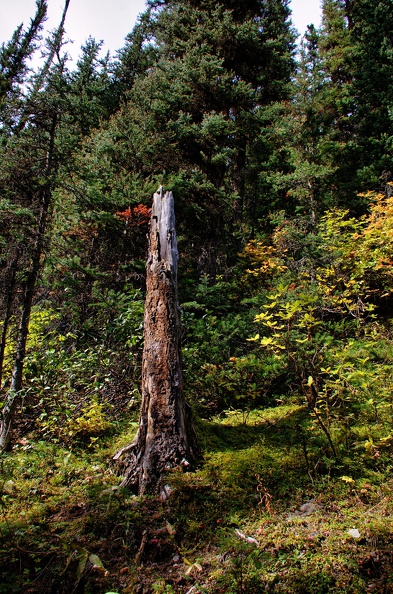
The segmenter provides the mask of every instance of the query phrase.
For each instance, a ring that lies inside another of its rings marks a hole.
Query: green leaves
[[[104,566],[100,558],[96,554],[92,553],[85,548],[80,545],[76,542],[74,542],[66,547],[73,549],[68,558],[64,572],[66,572],[70,564],[75,557],[78,562],[76,577],[78,583],[80,581],[88,563],[92,566],[93,569],[99,569],[105,571]]]

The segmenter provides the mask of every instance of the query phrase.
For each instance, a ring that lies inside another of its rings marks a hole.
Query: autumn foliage
[[[151,208],[149,208],[143,204],[139,204],[133,208],[129,207],[125,210],[116,212],[116,216],[118,217],[126,223],[126,225],[131,225],[138,226],[143,225],[149,222],[151,213]]]

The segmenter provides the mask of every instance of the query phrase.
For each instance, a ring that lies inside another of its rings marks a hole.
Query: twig
[[[365,514],[369,513],[378,507],[383,503],[386,501],[390,500],[389,499],[388,497],[385,497],[378,503],[371,508],[367,510],[364,512]]]
[[[121,449],[114,455],[112,459],[114,460],[118,460],[119,458],[123,456],[123,454],[135,448],[136,444],[137,443],[133,442],[132,443],[126,446]]]

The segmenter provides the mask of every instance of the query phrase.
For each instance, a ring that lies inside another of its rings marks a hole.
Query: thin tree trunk
[[[58,55],[60,51],[64,34],[64,28],[66,17],[70,2],[70,0],[65,0],[65,3],[62,14],[62,18],[54,36],[49,54],[43,67],[34,85],[32,94],[33,98],[41,89],[48,75],[51,66],[56,55]]]
[[[52,182],[53,164],[55,148],[55,135],[58,118],[57,112],[53,117],[51,125],[45,171],[43,173],[46,182],[41,191],[41,206],[37,229],[35,245],[33,251],[30,270],[26,280],[20,320],[18,331],[16,351],[10,388],[1,412],[0,425],[0,452],[9,448],[11,439],[11,432],[16,409],[22,384],[23,370],[32,304],[37,280],[41,265],[41,257],[44,251],[45,235],[48,216],[52,195]],[[47,77],[55,55],[60,52],[64,29],[65,20],[70,0],[66,0],[60,24],[54,36],[53,42],[47,59],[32,89],[28,104],[35,100]],[[21,117],[15,133],[20,134],[29,120],[30,111],[26,108]]]
[[[57,123],[56,114],[53,118],[50,135],[50,140],[45,173],[46,185],[42,188],[40,214],[37,228],[35,245],[33,251],[30,270],[26,281],[22,305],[21,316],[18,330],[16,351],[10,388],[5,400],[4,406],[1,413],[0,428],[0,452],[9,448],[11,439],[11,432],[16,409],[22,384],[23,370],[32,304],[37,280],[41,265],[41,257],[44,251],[45,233],[52,193],[51,184],[51,177],[53,165],[55,132]]]
[[[68,9],[71,0],[65,0],[65,4],[63,9],[61,21],[54,35],[47,58],[33,85],[27,105],[21,115],[20,120],[16,129],[16,133],[19,134],[25,127],[31,114],[31,105],[34,101],[41,90],[46,80],[56,54],[60,60],[59,54],[62,46],[62,42],[64,34],[64,26]]]
[[[9,266],[11,272],[7,288],[6,303],[4,318],[0,341],[0,390],[1,392],[3,370],[7,337],[8,330],[14,296],[14,292],[16,281],[16,274],[19,255],[19,251],[17,248],[16,254],[11,262]]]
[[[161,187],[154,196],[150,228],[144,327],[144,346],[142,366],[142,401],[138,434],[133,443],[117,453],[114,459],[118,459],[127,452],[127,471],[121,486],[133,486],[140,495],[157,493],[163,485],[163,481],[170,470],[178,467],[189,468],[195,460],[196,437],[191,415],[184,398],[180,356],[180,322],[177,292],[177,268],[178,254],[175,230],[174,201],[172,193],[164,193]]]

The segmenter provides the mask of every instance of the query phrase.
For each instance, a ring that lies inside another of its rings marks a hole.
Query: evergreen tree
[[[79,140],[90,133],[94,129],[100,126],[101,121],[105,122],[119,107],[113,72],[113,67],[108,54],[103,58],[98,57],[103,43],[98,43],[90,36],[81,49],[81,54],[77,62],[76,69],[68,74],[65,92],[67,99],[67,126],[72,134]]]
[[[0,451],[9,446],[14,415],[21,391],[28,332],[33,300],[37,293],[37,283],[46,246],[47,230],[52,207],[52,195],[59,161],[56,140],[61,110],[59,95],[65,60],[61,58],[56,66],[52,65],[55,55],[60,55],[64,22],[69,0],[65,4],[61,24],[48,41],[48,57],[42,69],[34,81],[30,92],[22,102],[11,134],[3,136],[0,176],[0,185],[2,197],[1,209],[4,214],[0,231],[2,243],[8,243],[8,269],[11,273],[4,277],[10,284],[4,294],[3,307],[4,312],[1,351],[1,362],[3,363],[8,324],[14,298],[10,288],[19,289],[20,297],[14,355],[12,367],[12,375],[7,385],[8,390],[1,413],[0,430]]]
[[[154,42],[154,36],[152,28],[152,9],[150,6],[140,17],[133,29],[127,36],[125,46],[119,50],[114,70],[116,83],[116,92],[119,100],[125,101],[128,93],[131,89],[137,77],[145,75],[149,68],[151,68],[156,61],[159,50],[158,46]]]
[[[315,227],[317,217],[328,205],[334,191],[331,183],[332,175],[335,169],[330,151],[331,146],[330,131],[330,118],[325,108],[326,98],[330,85],[326,83],[325,77],[324,64],[320,56],[320,35],[312,24],[300,44],[297,68],[293,81],[293,100],[277,105],[273,129],[277,146],[276,155],[280,151],[286,155],[281,159],[288,164],[279,171],[272,170],[271,177],[273,185],[286,191],[286,200],[282,204],[287,216],[299,215],[305,217],[305,224],[310,230]]]
[[[199,260],[199,271],[215,276],[218,262],[223,255],[238,252],[234,235],[239,232],[243,223],[259,217],[267,209],[262,207],[269,199],[269,185],[257,175],[269,158],[270,145],[265,136],[266,127],[270,125],[265,107],[288,96],[292,62],[293,37],[290,26],[287,2],[277,1],[236,3],[204,1],[196,2],[186,0],[182,2],[150,2],[148,11],[142,19],[145,46],[150,48],[150,56],[155,55],[155,63],[135,77],[134,65],[130,75],[133,81],[126,103],[108,127],[106,147],[101,133],[95,142],[111,160],[114,177],[128,175],[139,179],[139,202],[145,200],[158,181],[172,187],[177,197],[177,215],[180,234],[187,234],[190,244],[194,243],[194,260]],[[123,51],[123,78],[127,67],[129,54]]]
[[[391,110],[393,91],[393,14],[391,2],[387,0],[370,1],[360,0],[352,3],[349,11],[351,27],[350,31],[353,48],[352,64],[353,74],[354,121],[358,145],[357,155],[359,159],[358,172],[359,187],[364,188],[371,185],[377,188],[383,170],[392,170],[392,149],[393,123]]]
[[[22,251],[15,234],[15,229],[20,229],[21,222],[27,213],[23,204],[15,204],[12,199],[12,187],[20,178],[20,174],[14,178],[13,174],[9,177],[6,171],[11,169],[8,160],[12,162],[16,152],[16,147],[13,139],[15,126],[19,122],[24,103],[24,97],[22,87],[28,73],[28,59],[34,51],[39,40],[39,35],[46,17],[46,2],[39,0],[36,4],[36,13],[27,30],[23,30],[23,24],[16,29],[10,41],[1,45],[0,50],[0,145],[2,169],[1,176],[3,181],[0,203],[0,209],[2,213],[2,219],[0,231],[1,269],[0,280],[1,294],[0,307],[2,322],[0,349],[0,388],[2,381],[4,360],[7,337],[17,291],[17,269],[20,262]]]
[[[391,148],[392,124],[390,113],[392,86],[392,47],[391,32],[393,19],[390,2],[386,0],[374,2],[367,0],[350,1],[338,0],[325,0],[323,4],[323,16],[320,47],[327,84],[324,103],[325,111],[329,114],[330,124],[329,140],[331,144],[330,153],[332,162],[336,168],[334,179],[337,199],[357,210],[361,204],[357,196],[358,191],[379,186],[382,172],[391,170]]]
[[[34,17],[31,21],[28,29],[24,31],[22,23],[15,31],[11,39],[8,43],[3,43],[0,47],[0,132],[2,135],[10,132],[17,121],[22,102],[23,93],[21,85],[26,82],[26,76],[28,72],[28,59],[36,49],[39,36],[46,18],[47,6],[46,0],[36,0],[36,13]]]

